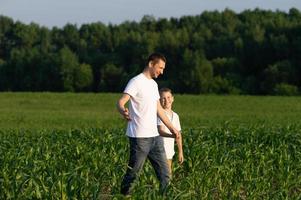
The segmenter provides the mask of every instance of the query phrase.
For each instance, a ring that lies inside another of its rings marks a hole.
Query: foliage
[[[229,9],[222,11],[205,11],[199,15],[167,19],[163,18],[157,19],[152,16],[144,16],[140,22],[131,22],[127,21],[118,25],[106,25],[99,23],[84,24],[80,28],[72,24],[67,24],[61,28],[56,27],[49,29],[33,23],[27,25],[4,16],[0,16],[0,91],[50,91],[121,92],[129,79],[141,71],[146,64],[147,57],[151,52],[158,51],[163,53],[167,58],[166,73],[158,81],[160,87],[168,86],[178,93],[198,94],[202,93],[267,95],[276,94],[274,90],[277,85],[284,83],[291,85],[300,90],[301,86],[300,76],[301,54],[301,15],[299,9],[291,8],[288,12],[263,10],[257,9],[244,11],[237,13]]]
[[[167,199],[300,199],[301,189],[300,169],[301,157],[300,147],[301,143],[301,127],[297,125],[270,127],[264,125],[238,126],[231,126],[231,124],[225,124],[220,127],[182,130],[188,136],[184,138],[184,147],[185,161],[182,166],[174,162],[173,177],[170,187],[165,194]],[[125,172],[128,153],[127,139],[124,135],[124,129],[111,129],[91,128],[80,130],[76,129],[66,130],[48,130],[32,131],[28,130],[0,131],[0,181],[0,199],[109,199],[124,199],[119,193],[120,181]],[[158,191],[158,182],[150,165],[147,161],[137,182],[132,186],[132,199],[165,199]]]
[[[280,83],[282,84],[277,84],[274,89],[274,94],[277,95],[281,95],[292,96],[297,95],[299,94],[298,89],[296,86],[287,84],[285,83]]]

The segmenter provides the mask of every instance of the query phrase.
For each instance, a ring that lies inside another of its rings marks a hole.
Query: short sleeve
[[[158,86],[157,82],[156,85],[157,91],[155,95],[157,96],[155,96],[158,101],[160,98]]]
[[[135,96],[138,92],[138,85],[136,83],[135,79],[131,79],[128,83],[124,91],[122,92],[125,93],[126,93],[130,95],[131,96]]]
[[[181,131],[181,126],[178,114],[177,116],[177,124],[175,125],[177,125],[176,129],[180,131]]]

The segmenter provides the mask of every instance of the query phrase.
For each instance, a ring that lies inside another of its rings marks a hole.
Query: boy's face
[[[160,100],[161,106],[165,109],[170,109],[172,108],[172,104],[174,100],[174,99],[173,95],[169,92],[162,92],[160,95]]]

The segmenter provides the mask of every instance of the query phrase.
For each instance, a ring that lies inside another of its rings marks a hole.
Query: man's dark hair
[[[148,57],[147,64],[147,66],[149,62],[153,62],[153,64],[155,64],[159,62],[159,60],[161,60],[165,62],[166,64],[166,59],[164,55],[160,53],[156,52],[154,53],[153,53]]]

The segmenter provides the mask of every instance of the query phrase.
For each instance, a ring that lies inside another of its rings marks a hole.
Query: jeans
[[[145,138],[133,138],[129,137],[130,147],[130,155],[129,159],[128,166],[125,176],[123,178],[121,185],[121,193],[125,195],[129,194],[130,187],[136,178],[139,172],[142,168],[147,157],[149,159],[155,171],[156,175],[160,182],[160,191],[164,191],[168,185],[170,180],[170,176],[166,157],[162,137],[156,136],[157,137]]]

